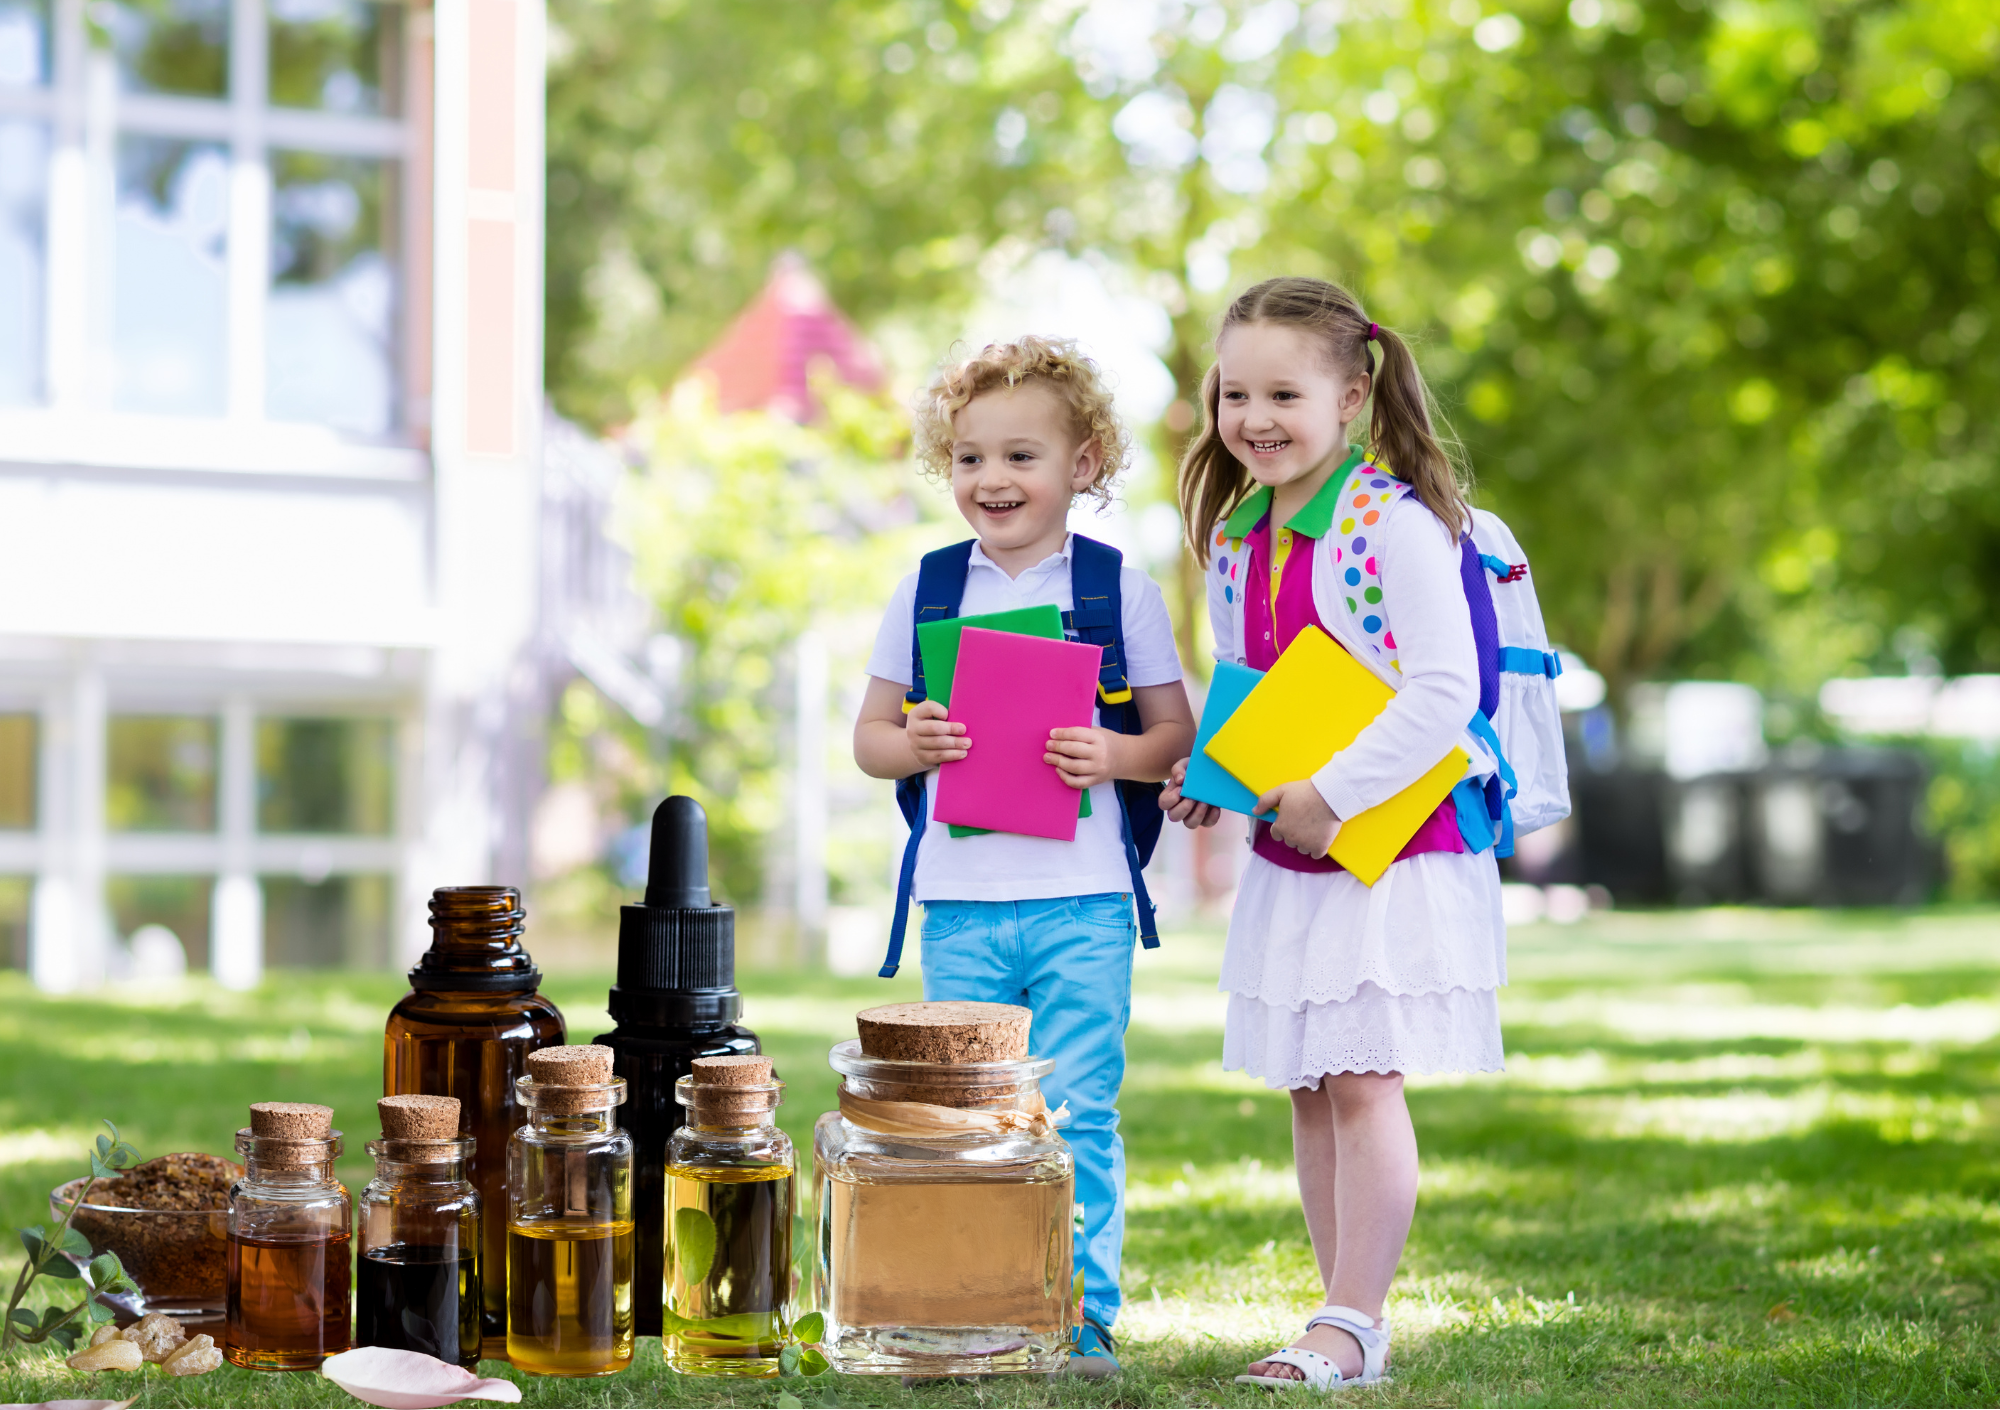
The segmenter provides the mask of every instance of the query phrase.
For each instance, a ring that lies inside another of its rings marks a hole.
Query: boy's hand
[[[1311,858],[1325,857],[1342,824],[1310,780],[1299,780],[1284,784],[1265,793],[1257,800],[1256,813],[1277,812],[1277,820],[1271,824],[1273,838]]]
[[[1058,768],[1065,783],[1080,791],[1113,778],[1112,744],[1113,731],[1092,727],[1065,727],[1051,731],[1045,762]]]
[[[928,770],[965,758],[970,746],[964,723],[948,721],[946,708],[934,700],[925,700],[911,709],[905,719],[905,728],[908,744],[921,769]]]
[[[1186,798],[1180,792],[1191,759],[1183,758],[1175,763],[1160,796],[1159,804],[1171,820],[1184,823],[1189,829],[1214,826],[1223,811],[1213,805]]]

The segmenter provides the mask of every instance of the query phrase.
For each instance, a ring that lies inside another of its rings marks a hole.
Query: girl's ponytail
[[[1322,339],[1328,366],[1339,375],[1358,377],[1371,371],[1368,343],[1375,342],[1381,351],[1373,376],[1367,443],[1373,460],[1413,486],[1417,498],[1457,537],[1471,528],[1457,442],[1435,429],[1441,420],[1409,348],[1399,335],[1369,320],[1352,294],[1338,285],[1312,278],[1284,277],[1261,282],[1237,298],[1224,315],[1217,340],[1235,326],[1263,324],[1304,328]],[[1181,460],[1179,499],[1187,543],[1198,563],[1206,568],[1212,551],[1211,531],[1252,489],[1252,478],[1221,441],[1218,424],[1219,366],[1211,366],[1202,384],[1203,428]]]
[[[1371,323],[1381,354],[1373,379],[1368,445],[1374,459],[1413,486],[1417,498],[1457,536],[1469,531],[1471,523],[1454,442],[1441,439],[1435,429],[1437,416],[1431,396],[1406,342],[1394,332]]]

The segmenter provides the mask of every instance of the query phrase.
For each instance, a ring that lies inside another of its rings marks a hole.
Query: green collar
[[[1331,527],[1340,496],[1353,470],[1364,458],[1363,447],[1351,447],[1348,457],[1317,493],[1286,522],[1285,527],[1316,539],[1325,537]],[[1268,487],[1259,487],[1234,510],[1225,523],[1224,532],[1228,538],[1240,540],[1248,535],[1269,511],[1274,492]]]

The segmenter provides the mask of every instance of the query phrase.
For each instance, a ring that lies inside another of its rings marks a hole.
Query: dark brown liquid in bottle
[[[526,922],[517,891],[501,887],[440,888],[431,899],[433,945],[410,975],[413,988],[392,1011],[385,1034],[384,1095],[417,1094],[455,1097],[461,1102],[461,1132],[477,1140],[467,1173],[482,1203],[482,1328],[497,1346],[505,1334],[506,1282],[506,1150],[509,1136],[527,1120],[513,1089],[529,1051],[565,1042],[565,1025],[557,1007],[534,991],[540,975],[518,941]]]
[[[349,1350],[350,1235],[343,1233],[324,1238],[289,1240],[230,1237],[227,1255],[228,1300],[225,1354],[234,1365],[263,1370],[316,1370],[326,1357]]]

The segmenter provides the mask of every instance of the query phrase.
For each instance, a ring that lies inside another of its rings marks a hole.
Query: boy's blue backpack
[[[1074,609],[1062,616],[1068,638],[1103,647],[1098,706],[1103,726],[1133,736],[1144,731],[1127,677],[1122,629],[1121,554],[1112,547],[1079,534],[1071,534],[1071,581]],[[1117,779],[1122,832],[1143,947],[1158,947],[1155,911],[1143,879],[1143,868],[1151,859],[1165,818],[1158,804],[1162,784]],[[927,554],[921,561],[915,598],[915,625],[957,617],[975,540],[968,540]],[[912,831],[902,858],[890,942],[881,977],[893,977],[898,971],[926,813],[925,773],[920,772],[897,781],[897,801]],[[906,695],[906,709],[927,699],[922,659],[913,632],[912,686]]]

